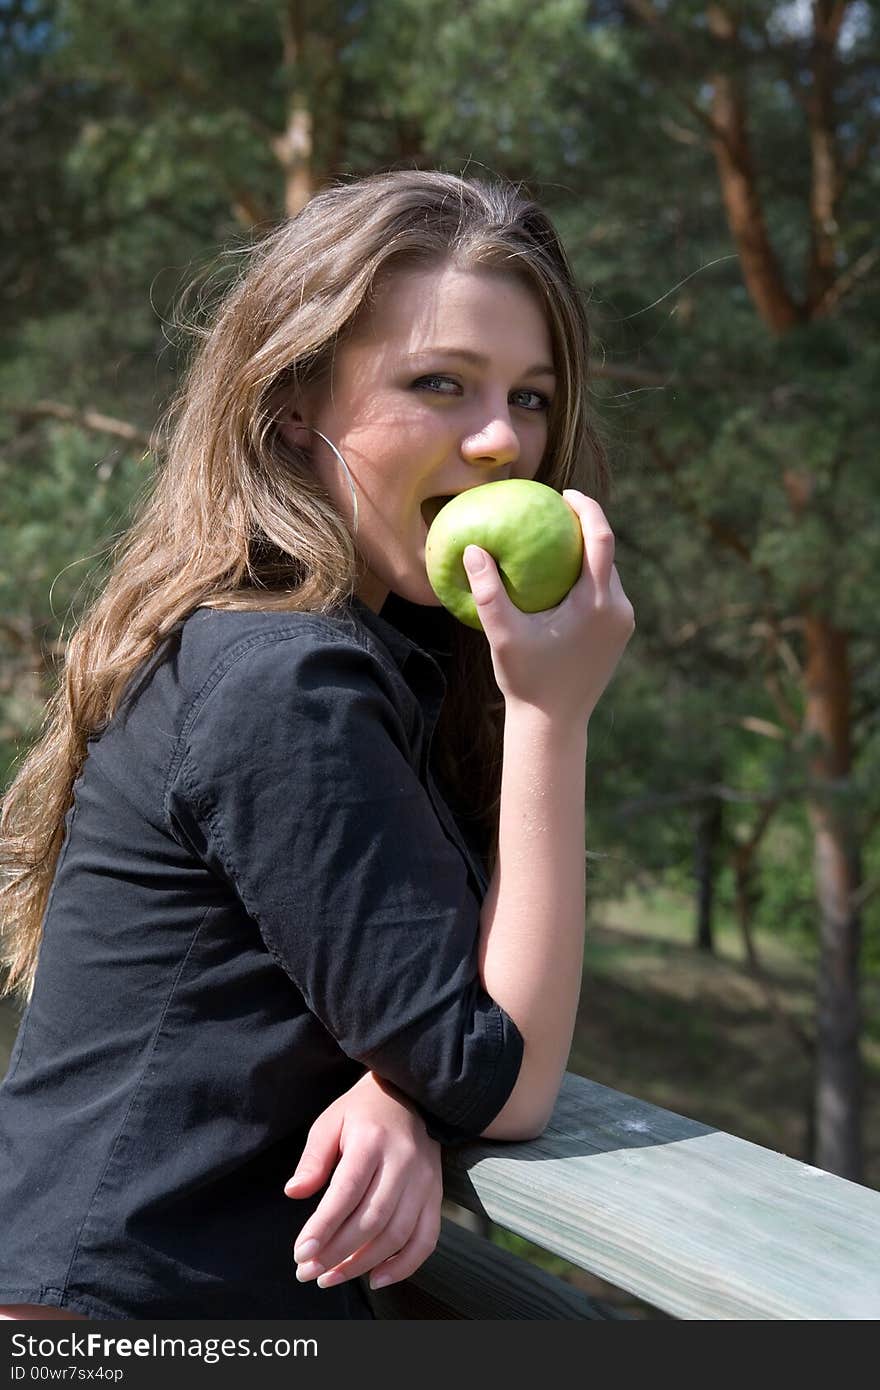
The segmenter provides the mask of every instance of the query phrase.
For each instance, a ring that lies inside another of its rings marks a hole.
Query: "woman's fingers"
[[[380,1168],[359,1203],[339,1225],[331,1237],[322,1243],[316,1258],[326,1271],[358,1253],[367,1244],[381,1237],[393,1225],[402,1200],[400,1183],[389,1182],[387,1172],[384,1179]],[[401,1225],[398,1215],[395,1230]]]
[[[358,1249],[349,1257],[330,1268],[318,1279],[319,1287],[329,1287],[371,1272],[371,1287],[382,1274],[389,1274],[388,1283],[407,1277],[415,1271],[435,1249],[440,1230],[440,1201],[426,1203],[402,1202],[381,1234]]]
[[[326,1183],[339,1157],[339,1136],[342,1122],[340,1117],[331,1124],[320,1125],[317,1121],[311,1129],[296,1169],[285,1185],[284,1194],[295,1199],[312,1194]]]
[[[598,502],[575,489],[567,489],[562,494],[580,519],[584,541],[584,573],[589,572],[599,596],[608,593],[615,557],[615,537],[605,514]]]
[[[372,1267],[369,1286],[376,1288],[397,1282],[412,1275],[435,1250],[441,1229],[441,1218],[439,1206],[435,1209],[424,1207],[410,1239],[404,1247],[391,1257]]]
[[[365,1246],[375,1251],[381,1241],[380,1259],[393,1253],[408,1239],[422,1207],[428,1200],[424,1183],[413,1185],[407,1182],[393,1164],[386,1164],[383,1169],[379,1169],[359,1205],[338,1228],[331,1239],[324,1243],[315,1257],[326,1272],[361,1254]],[[442,1199],[442,1178],[438,1175],[436,1185],[437,1207]],[[297,1277],[309,1277],[303,1271]],[[369,1261],[363,1268],[373,1267]],[[363,1272],[360,1263],[356,1272]]]
[[[423,1233],[413,1237],[418,1226],[429,1233],[432,1213],[438,1229],[443,1190],[440,1147],[428,1134],[412,1103],[399,1097],[368,1073],[313,1124],[297,1173],[301,1180],[298,1191],[314,1185],[314,1172],[323,1173],[328,1160],[339,1160],[319,1207],[302,1228],[294,1247],[298,1281],[317,1278],[324,1287],[356,1277],[407,1248],[415,1251],[416,1266],[433,1248]],[[291,1194],[292,1179],[284,1190]]]
[[[342,1156],[334,1172],[326,1192],[315,1211],[299,1233],[294,1248],[295,1260],[316,1260],[327,1268],[324,1252],[329,1242],[335,1238],[340,1228],[353,1211],[357,1210],[374,1177],[379,1159],[363,1150]],[[317,1249],[303,1249],[312,1241],[318,1241]]]
[[[428,1187],[421,1181],[415,1184],[405,1181],[394,1165],[387,1165],[385,1171],[377,1175],[358,1207],[322,1246],[314,1259],[296,1271],[299,1281],[317,1277],[320,1287],[328,1287],[365,1273],[381,1263],[405,1251],[409,1260],[415,1260],[410,1273],[432,1250],[439,1232],[442,1197],[442,1177],[439,1168]]]

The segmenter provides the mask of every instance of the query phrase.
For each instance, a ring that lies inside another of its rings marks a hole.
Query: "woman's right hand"
[[[600,504],[576,490],[566,490],[562,495],[579,517],[585,541],[582,574],[562,602],[554,608],[531,614],[524,613],[511,602],[492,556],[486,552],[486,567],[474,574],[465,566],[472,593],[490,646],[496,680],[508,706],[513,702],[538,709],[555,719],[588,721],[615,670],[635,628],[634,610],[622,587],[614,561],[615,538]]]

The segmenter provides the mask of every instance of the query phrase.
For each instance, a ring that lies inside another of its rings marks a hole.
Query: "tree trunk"
[[[736,245],[745,284],[762,320],[776,332],[781,332],[795,325],[802,317],[802,312],[787,289],[780,264],[770,239],[766,223],[749,141],[746,98],[738,79],[730,73],[719,72],[713,75],[710,107],[713,132],[712,142],[728,223]],[[733,18],[722,4],[710,4],[706,10],[709,30],[723,43],[733,44],[736,38],[736,26]]]
[[[837,139],[834,85],[834,54],[846,8],[845,0],[813,0],[814,33],[810,57],[811,83],[806,100],[810,142],[811,170],[810,197],[810,243],[806,276],[808,305],[811,313],[825,300],[837,277],[837,252],[839,236],[837,206],[843,188]]]
[[[803,595],[806,649],[804,734],[816,736],[809,755],[813,786],[806,803],[813,834],[813,863],[819,917],[820,957],[817,991],[815,1109],[816,1164],[822,1168],[855,1181],[861,1181],[861,1080],[858,979],[861,926],[857,900],[861,869],[857,835],[841,805],[838,794],[847,787],[851,766],[850,736],[851,699],[846,635],[812,611],[812,595]],[[811,160],[810,249],[807,302],[799,306],[789,294],[766,227],[747,135],[747,104],[744,89],[732,72],[718,72],[712,82],[713,145],[728,222],[738,250],[744,280],[759,317],[770,331],[779,335],[822,311],[833,284],[837,229],[835,214],[841,186],[835,124],[833,77],[834,51],[847,5],[845,0],[813,0],[814,33],[811,60],[813,89],[807,104]],[[734,46],[738,38],[735,7],[713,0],[705,10],[709,30],[722,44]],[[815,479],[789,468],[781,478],[796,518],[810,507]]]
[[[713,905],[716,867],[723,822],[723,812],[721,800],[715,797],[700,808],[697,819],[695,849],[695,874],[697,890],[697,925],[696,944],[698,949],[711,953],[714,949],[713,934]]]
[[[820,914],[820,955],[816,1000],[816,1065],[815,1120],[816,1162],[819,1167],[856,1182],[862,1181],[861,1115],[862,1085],[860,1047],[859,957],[861,941],[861,916],[856,903],[861,881],[861,857],[855,831],[841,794],[848,790],[851,767],[850,732],[850,681],[846,636],[823,617],[813,614],[806,618],[806,677],[807,699],[804,732],[811,737],[808,759],[813,786],[806,804],[814,838],[814,875]]]
[[[757,887],[755,863],[757,844],[752,840],[734,846],[732,857],[734,873],[734,910],[742,939],[748,968],[756,976],[763,974],[755,943],[752,927],[753,911],[759,899],[759,891]]]
[[[857,830],[843,798],[850,791],[852,703],[848,635],[815,609],[814,594],[806,591],[802,597],[805,646],[804,679],[805,701],[804,723],[810,788],[805,802],[813,836],[814,881],[819,915],[819,964],[816,991],[816,1063],[814,1110],[815,1161],[817,1166],[854,1181],[862,1181],[860,1015],[859,985],[861,856]],[[794,516],[800,518],[810,509],[816,482],[810,473],[789,467],[781,478]]]
[[[282,29],[284,60],[290,83],[287,117],[284,131],[272,141],[272,148],[283,172],[285,213],[293,217],[306,205],[314,192],[312,113],[304,93],[300,74],[305,52],[308,23],[306,0],[288,0],[282,15]]]

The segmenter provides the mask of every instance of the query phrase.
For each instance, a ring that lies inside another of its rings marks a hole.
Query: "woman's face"
[[[352,496],[344,472],[325,442],[298,422],[320,429],[340,450],[355,483],[359,512],[356,542],[368,569],[357,595],[377,613],[391,591],[416,604],[439,606],[424,569],[427,526],[420,509],[427,498],[457,493],[498,479],[535,477],[544,453],[548,434],[548,408],[554,389],[552,344],[548,325],[538,297],[510,274],[494,271],[465,272],[449,267],[402,271],[386,281],[373,308],[336,353],[331,376],[321,388],[305,394],[285,415],[281,428],[289,442],[309,449],[319,476],[343,514],[353,524]]]

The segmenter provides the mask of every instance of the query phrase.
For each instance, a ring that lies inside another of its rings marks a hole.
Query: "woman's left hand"
[[[389,1083],[369,1072],[327,1108],[312,1125],[295,1174],[284,1187],[285,1194],[296,1199],[311,1195],[332,1176],[326,1194],[297,1237],[294,1249],[298,1281],[317,1278],[320,1287],[328,1287],[371,1271],[370,1288],[403,1280],[415,1272],[435,1249],[441,1228],[442,1177],[440,1145],[428,1136],[424,1122],[410,1101]],[[313,1239],[319,1244],[312,1254],[302,1248]]]

